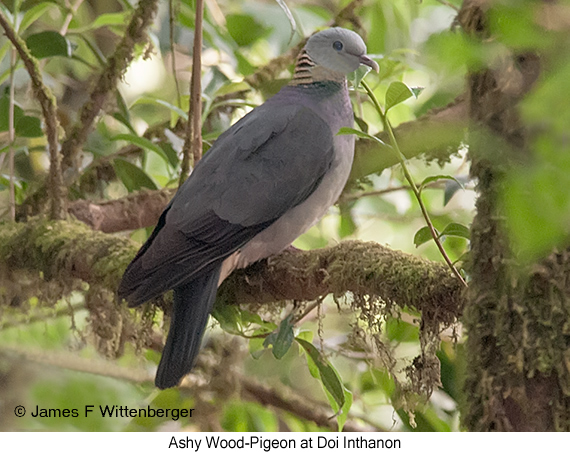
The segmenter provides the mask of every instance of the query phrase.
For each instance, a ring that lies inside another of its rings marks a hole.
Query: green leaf
[[[385,100],[385,110],[386,112],[393,107],[403,102],[414,95],[413,91],[405,84],[399,81],[395,81],[390,84],[386,93]]]
[[[9,130],[9,111],[10,103],[8,95],[4,95],[4,96],[0,98],[0,132],[5,132]],[[24,112],[22,108],[15,104],[14,107],[14,125],[24,116]]]
[[[54,6],[58,6],[56,4],[48,1],[45,1],[34,6],[27,10],[23,16],[19,26],[18,31],[21,34],[33,23],[46,13],[46,10]]]
[[[124,140],[142,148],[155,153],[164,159],[169,164],[169,159],[163,149],[146,138],[131,134],[119,134],[111,138],[112,141]]]
[[[131,133],[136,134],[136,131],[132,126],[130,122],[130,118],[126,117],[123,113],[118,112],[114,112],[112,116],[117,120],[127,127]]]
[[[464,186],[455,177],[447,175],[438,175],[434,176],[430,176],[425,178],[420,185],[419,189],[420,193],[427,185],[433,182],[444,179],[454,181],[459,187],[460,188],[464,188]]]
[[[226,23],[228,31],[238,46],[248,46],[252,44],[269,33],[269,29],[262,24],[256,21],[253,16],[244,14],[231,14],[226,16]]]
[[[418,247],[423,244],[431,240],[432,236],[430,230],[428,226],[425,226],[418,230],[414,236],[413,242],[416,247]]]
[[[306,353],[307,359],[311,361],[318,370],[320,379],[324,387],[331,395],[338,406],[343,408],[346,398],[343,385],[335,369],[320,353],[312,344],[300,338],[296,338],[296,341],[302,346]],[[310,364],[308,369],[311,369]]]
[[[132,126],[131,121],[130,112],[124,99],[120,91],[115,89],[115,95],[116,103],[118,110],[113,116],[124,124],[132,133],[136,135],[136,132]]]
[[[133,14],[129,11],[123,11],[125,12],[113,13],[107,13],[99,15],[95,20],[88,25],[83,27],[69,29],[69,33],[83,33],[87,31],[93,30],[104,27],[109,26],[119,27],[124,26],[128,23],[128,18]]]
[[[150,104],[159,105],[167,108],[181,117],[187,121],[188,119],[188,113],[176,106],[170,103],[163,100],[144,96],[146,97],[141,97],[135,101],[133,105],[146,104]]]
[[[449,181],[445,183],[444,194],[444,200],[443,205],[446,206],[453,197],[455,193],[461,189],[465,189],[460,179],[466,182],[470,181],[468,177],[463,176],[458,179],[454,179],[454,181]]]
[[[1,62],[4,58],[4,57],[8,51],[11,47],[11,45],[10,41],[6,40],[6,42],[2,45],[0,47],[0,60]],[[9,66],[5,72],[9,73],[10,69],[10,67]],[[3,81],[1,77],[0,76],[0,85]]]
[[[275,323],[266,321],[261,318],[258,314],[245,310],[240,310],[241,314],[241,323],[246,327],[252,324],[258,325],[263,327],[262,330],[272,331],[277,329],[277,325]],[[257,332],[260,330],[256,330],[256,334]]]
[[[285,355],[290,348],[294,338],[293,325],[291,321],[293,317],[291,313],[280,323],[279,328],[268,336],[265,340],[263,344],[266,347],[272,344],[272,351],[275,358],[280,359]]]
[[[262,338],[251,338],[253,339],[249,339],[248,344],[250,354],[255,360],[259,359],[264,352],[265,352],[266,348],[264,345],[264,339]]]
[[[219,88],[214,94],[214,98],[231,94],[244,91],[251,91],[251,86],[244,81],[240,81],[238,82],[230,82],[226,83]]]
[[[410,89],[412,92],[415,98],[418,98],[421,93],[425,88],[423,87],[410,87]]]
[[[299,339],[302,339],[309,342],[312,342],[314,335],[312,331],[306,330],[307,331],[302,331],[298,333],[296,337]],[[300,351],[301,352],[302,352],[301,348]]]
[[[367,133],[368,133],[369,127],[368,123],[361,118],[360,117],[356,117],[354,118],[356,123],[360,129],[361,130]]]
[[[338,431],[341,432],[348,417],[349,412],[353,402],[353,393],[344,387],[343,388],[345,401],[343,405],[339,407],[336,411],[339,414],[337,415]],[[331,401],[331,397],[327,391],[327,396],[329,400],[329,405],[330,403],[332,407]]]
[[[41,122],[39,118],[32,116],[23,116],[16,122],[15,131],[17,136],[22,137],[31,138],[35,138],[40,137],[44,135],[41,125]]]
[[[357,226],[352,215],[351,209],[341,207],[340,218],[339,235],[341,239],[345,238],[353,234],[357,230]]]
[[[397,318],[387,318],[384,330],[387,337],[390,341],[405,342],[418,342],[419,330],[418,325],[413,325],[409,323],[403,321]]]
[[[26,44],[33,56],[39,59],[57,56],[70,57],[72,52],[72,47],[70,42],[63,36],[59,33],[54,31],[46,31],[30,35],[26,40]]]
[[[449,223],[445,228],[440,235],[443,236],[452,236],[464,238],[470,240],[470,232],[469,228],[462,224],[456,223]]]
[[[347,76],[348,81],[352,84],[353,87],[358,88],[361,82],[371,70],[371,68],[370,67],[361,65],[361,66]]]
[[[130,192],[144,188],[155,190],[158,188],[157,187],[153,180],[140,168],[128,161],[121,158],[115,158],[113,162],[113,166],[117,175],[126,188]]]
[[[360,138],[367,139],[378,142],[380,144],[384,146],[388,146],[387,144],[377,137],[356,129],[348,127],[343,127],[338,131],[337,135],[355,135]]]
[[[227,303],[217,302],[214,306],[214,308],[212,312],[212,316],[219,322],[220,326],[223,330],[233,334],[241,334],[241,318],[240,311],[239,307]]]

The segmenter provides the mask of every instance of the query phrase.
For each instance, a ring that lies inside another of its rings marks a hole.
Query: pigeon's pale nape
[[[193,367],[216,295],[218,285],[234,270],[280,252],[317,222],[337,200],[348,178],[354,154],[354,135],[337,135],[341,127],[353,127],[353,113],[345,76],[363,64],[377,70],[378,65],[366,55],[366,45],[356,33],[338,27],[318,32],[309,39],[297,63],[294,83],[284,87],[274,96],[242,118],[220,136],[194,169],[162,214],[152,234],[125,271],[117,293],[132,306],[137,306],[174,288],[173,307],[169,331],[154,383],[160,388],[174,387]]]

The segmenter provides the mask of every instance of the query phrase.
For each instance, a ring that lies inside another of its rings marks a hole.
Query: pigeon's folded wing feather
[[[139,304],[172,288],[188,283],[196,272],[216,263],[238,249],[290,209],[301,203],[314,192],[331,164],[334,154],[332,133],[328,125],[309,108],[293,105],[287,105],[282,108],[259,106],[222,135],[197,166],[191,176],[180,189],[161,218],[154,232],[127,270],[118,293],[128,299],[131,305]]]

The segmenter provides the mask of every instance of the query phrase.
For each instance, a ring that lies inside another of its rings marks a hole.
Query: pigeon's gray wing
[[[290,209],[301,203],[312,194],[331,165],[334,154],[331,128],[311,109],[297,105],[271,106],[264,104],[245,116],[221,136],[196,167],[193,173],[180,189],[161,218],[154,232],[127,270],[118,293],[129,300],[131,304],[139,304],[172,288],[188,283],[196,272],[215,265],[242,246]]]

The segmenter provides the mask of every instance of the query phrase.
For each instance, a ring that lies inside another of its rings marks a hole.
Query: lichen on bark
[[[540,57],[532,52],[515,51],[490,67],[470,74],[468,81],[470,119],[472,123],[469,150],[472,177],[478,181],[477,213],[472,225],[470,263],[468,267],[471,279],[463,320],[467,330],[465,400],[462,410],[462,421],[467,429],[473,431],[545,431],[570,429],[569,367],[570,345],[570,264],[567,251],[553,251],[549,257],[534,265],[521,262],[518,251],[510,241],[505,222],[505,212],[500,200],[502,192],[507,189],[506,174],[515,166],[531,164],[533,158],[531,146],[532,128],[520,119],[518,105],[540,74]],[[465,1],[459,19],[465,31],[482,40],[490,39],[487,21],[489,3],[477,0]],[[520,80],[514,86],[509,80]]]
[[[389,352],[382,342],[381,323],[387,317],[397,315],[400,309],[409,309],[422,315],[420,327],[421,354],[408,367],[405,372],[411,382],[405,388],[428,395],[439,382],[439,368],[435,353],[439,344],[438,334],[440,329],[454,322],[461,312],[463,288],[444,265],[396,251],[371,242],[346,241],[332,247],[304,252],[286,252],[232,275],[220,289],[219,297],[231,303],[245,303],[254,311],[261,305],[281,303],[287,300],[314,300],[328,294],[338,297],[348,293],[351,309],[357,311],[360,321],[366,326],[378,352]],[[11,306],[17,291],[19,299],[26,300],[31,296],[54,302],[78,289],[86,293],[85,305],[88,311],[95,344],[102,354],[111,357],[121,356],[126,342],[132,342],[139,349],[153,344],[152,329],[159,307],[168,311],[168,299],[162,299],[136,310],[129,310],[114,294],[124,270],[139,248],[128,239],[92,230],[79,221],[51,221],[35,217],[26,223],[0,224],[0,251],[1,275],[0,306]],[[390,369],[389,355],[385,363]]]

